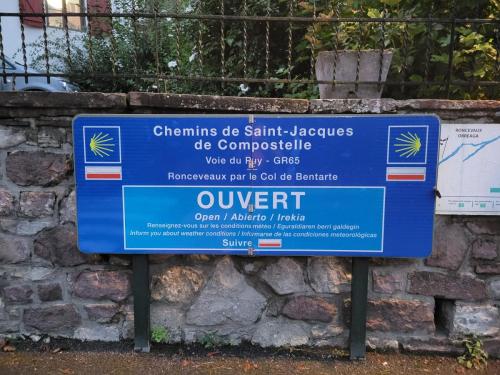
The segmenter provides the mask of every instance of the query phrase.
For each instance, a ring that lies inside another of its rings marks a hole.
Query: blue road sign
[[[138,254],[142,253],[288,255],[318,255],[404,257],[425,257],[431,252],[439,129],[439,120],[434,116],[294,116],[238,115],[234,116],[180,115],[165,116],[83,115],[75,118],[73,124],[79,249],[88,253]]]

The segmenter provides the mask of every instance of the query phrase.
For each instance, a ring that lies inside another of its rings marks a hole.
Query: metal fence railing
[[[337,0],[329,1],[263,0],[100,0],[20,0],[21,10],[13,12],[0,8],[0,83],[6,89],[24,89],[37,82],[41,88],[63,79],[76,83],[84,91],[146,91],[180,93],[313,98],[319,96],[318,84],[331,95],[342,97],[358,97],[371,87],[385,97],[402,98],[438,98],[475,99],[500,98],[500,0],[420,0]]]

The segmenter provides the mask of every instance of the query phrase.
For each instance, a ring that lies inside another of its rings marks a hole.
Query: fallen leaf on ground
[[[53,353],[57,353],[61,351],[63,349],[59,348],[55,348],[52,352]]]
[[[258,368],[258,365],[254,363],[247,360],[244,364],[243,366],[243,370],[246,372],[253,370]]]
[[[181,361],[181,367],[186,367],[190,365],[190,361],[184,359],[184,360]]]
[[[12,345],[6,344],[8,345],[3,346],[2,350],[5,352],[12,352],[16,351],[16,348]]]

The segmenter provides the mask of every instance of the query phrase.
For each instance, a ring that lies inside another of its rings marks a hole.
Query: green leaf
[[[370,8],[369,10],[368,8],[367,16],[370,18],[381,18],[382,16],[381,12],[376,9]]]
[[[409,79],[410,81],[415,82],[422,82],[423,80],[422,76],[415,74],[414,74],[409,77]]]
[[[448,54],[441,54],[439,55],[432,55],[431,57],[431,61],[434,62],[446,63],[447,64],[449,59]]]
[[[402,0],[380,0],[380,2],[387,5],[392,6],[398,5],[401,1]]]
[[[439,44],[443,47],[445,47],[449,45],[450,44],[451,36],[448,34],[447,36],[439,38],[438,41]]]

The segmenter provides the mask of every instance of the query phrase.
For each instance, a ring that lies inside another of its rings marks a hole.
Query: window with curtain
[[[45,8],[47,13],[59,13],[63,12],[72,13],[79,13],[85,11],[84,0],[46,0]],[[85,26],[85,18],[77,16],[68,16],[67,18],[68,28],[74,30],[83,30]],[[64,27],[64,21],[63,17],[48,17],[48,23],[47,21],[49,27],[56,27],[60,28]]]
[[[99,35],[104,36],[108,35],[112,29],[112,24],[111,17],[102,17],[92,16],[92,14],[108,14],[111,10],[111,4],[110,0],[19,0],[20,12],[26,14],[57,13],[83,13],[87,12],[91,15],[89,25],[87,25],[87,17],[71,16],[67,16],[67,27],[72,30],[85,31],[87,26],[91,34],[97,36]],[[64,28],[64,17],[60,16],[51,16],[46,18],[39,16],[33,16],[25,15],[22,20],[23,24],[32,27],[43,28],[45,19],[47,26],[57,28]]]

